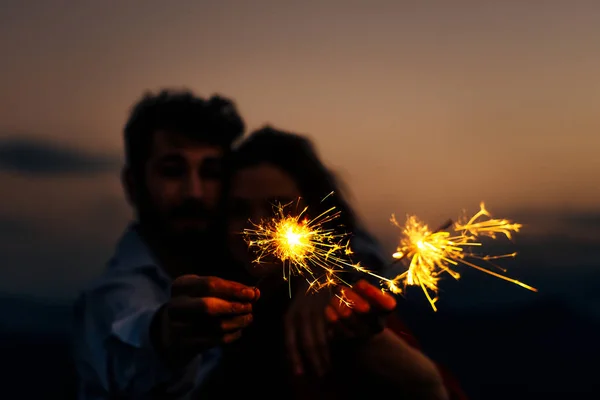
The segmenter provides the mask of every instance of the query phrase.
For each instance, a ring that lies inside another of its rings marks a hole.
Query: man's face
[[[196,142],[183,135],[171,132],[157,131],[154,135],[149,156],[144,168],[144,178],[136,200],[141,224],[149,224],[152,228],[161,230],[161,234],[177,238],[185,238],[204,234],[213,216],[220,197],[223,150],[219,147]]]

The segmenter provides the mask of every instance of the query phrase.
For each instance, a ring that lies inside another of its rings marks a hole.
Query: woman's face
[[[249,250],[241,233],[247,228],[252,228],[250,221],[256,224],[274,217],[273,204],[286,204],[298,201],[301,196],[300,192],[294,180],[286,173],[280,169],[269,164],[261,164],[256,166],[245,168],[238,171],[233,177],[231,184],[230,198],[228,200],[228,237],[230,251],[236,260],[242,262],[253,276],[260,277],[276,272],[281,272],[281,264],[274,260],[262,259],[260,264],[252,264],[257,255]],[[291,212],[295,209],[295,205],[292,206]]]

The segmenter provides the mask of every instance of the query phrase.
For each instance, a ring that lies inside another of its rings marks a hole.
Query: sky
[[[131,215],[122,193],[118,175],[122,157],[122,129],[131,105],[146,91],[165,87],[188,88],[205,97],[218,92],[235,100],[251,131],[266,123],[312,137],[325,161],[344,182],[362,219],[391,252],[398,234],[389,223],[390,214],[416,214],[433,226],[463,211],[476,212],[482,199],[496,216],[517,216],[527,222],[524,233],[551,240],[537,247],[535,274],[547,276],[547,269],[578,263],[600,265],[600,204],[600,134],[600,81],[597,76],[600,67],[600,3],[591,1],[448,2],[438,1],[233,1],[66,1],[28,2],[5,0],[0,6],[0,52],[3,62],[0,77],[0,255],[0,292],[53,297],[72,297],[88,281],[99,274]],[[585,251],[565,244],[566,240],[587,246]]]

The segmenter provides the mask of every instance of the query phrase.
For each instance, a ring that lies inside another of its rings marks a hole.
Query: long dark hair
[[[339,227],[349,234],[355,231],[358,224],[356,215],[346,200],[336,179],[320,159],[312,142],[307,137],[266,126],[250,134],[233,152],[227,166],[229,178],[241,169],[266,163],[278,168],[288,174],[295,182],[308,209],[310,216],[314,217],[334,206],[340,213],[339,217],[332,223],[330,227]],[[224,192],[227,196],[231,179],[227,179]]]

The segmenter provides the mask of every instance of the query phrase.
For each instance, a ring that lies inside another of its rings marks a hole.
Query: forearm
[[[379,386],[392,390],[400,396],[405,396],[412,399],[433,400],[448,400],[448,395],[444,386],[442,377],[434,363],[426,356],[389,330],[385,329],[367,342],[360,345],[351,354],[355,359],[351,364],[360,375],[367,375],[378,382]]]

